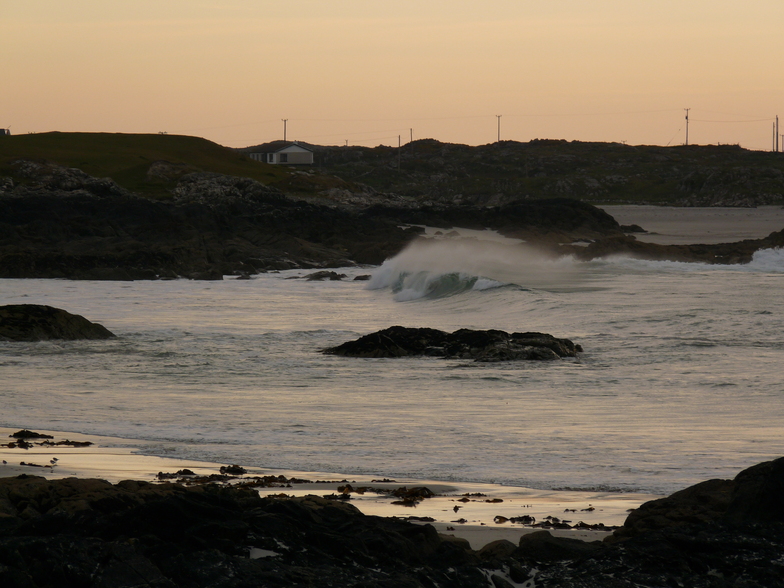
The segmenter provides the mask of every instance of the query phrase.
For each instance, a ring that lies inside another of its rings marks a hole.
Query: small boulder
[[[588,542],[576,539],[553,536],[549,531],[538,531],[523,535],[520,539],[518,548],[514,553],[515,559],[531,562],[551,562],[578,558],[592,553],[601,548],[601,542]]]
[[[311,281],[321,281],[325,280],[336,281],[342,280],[342,279],[347,277],[346,274],[339,274],[333,271],[325,271],[319,271],[305,276],[306,280]]]
[[[0,306],[0,341],[32,341],[55,340],[105,339],[116,336],[100,324],[94,323],[79,315],[71,314],[64,310],[45,305],[25,304]]]

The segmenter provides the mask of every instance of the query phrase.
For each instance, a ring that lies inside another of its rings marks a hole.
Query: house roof
[[[266,143],[253,147],[242,149],[243,152],[262,153],[277,153],[293,146],[297,147],[310,152],[314,152],[314,149],[309,146],[310,145],[294,141],[285,141],[279,140]]]

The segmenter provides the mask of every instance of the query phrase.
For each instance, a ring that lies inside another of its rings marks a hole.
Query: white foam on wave
[[[764,249],[756,251],[753,255],[752,261],[748,264],[749,268],[758,271],[773,273],[777,273],[784,272],[784,249],[778,248],[772,249]]]
[[[384,262],[373,275],[368,284],[367,289],[391,288],[395,294],[395,301],[407,301],[426,297],[435,298],[451,295],[470,290],[488,290],[512,284],[529,288],[559,287],[573,282],[576,277],[578,264],[571,258],[552,258],[527,246],[518,244],[514,245],[466,239],[444,241],[423,239],[414,242],[398,255]]]

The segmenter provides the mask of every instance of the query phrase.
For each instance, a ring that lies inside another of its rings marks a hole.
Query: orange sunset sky
[[[775,115],[784,116],[784,2],[780,0],[395,0],[153,0],[0,0],[0,56],[1,60],[0,127],[10,127],[12,134],[52,131],[171,133],[201,136],[227,146],[240,147],[283,138],[283,118],[287,119],[288,138],[321,144],[394,144],[425,138],[476,145],[496,141],[499,118],[501,139],[524,141],[539,138],[668,145],[685,142],[685,108],[690,108],[689,143],[738,143],[750,149],[771,149]]]

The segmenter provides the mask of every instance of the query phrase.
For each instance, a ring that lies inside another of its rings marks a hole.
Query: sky
[[[423,138],[474,145],[503,140],[556,139],[674,145],[685,143],[687,107],[689,144],[731,143],[762,150],[772,149],[776,114],[784,115],[784,1],[775,0],[291,0],[0,0],[0,124],[14,134],[53,131],[166,133],[200,136],[230,147],[244,147],[284,138],[284,118],[286,139],[326,145],[393,145]]]

